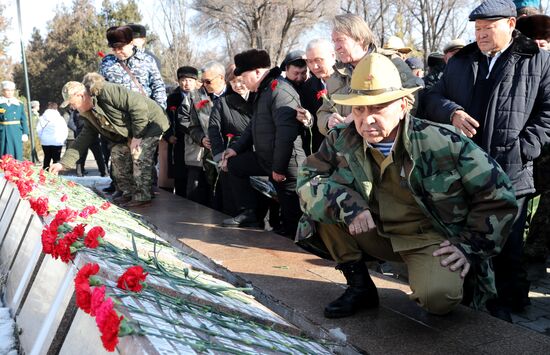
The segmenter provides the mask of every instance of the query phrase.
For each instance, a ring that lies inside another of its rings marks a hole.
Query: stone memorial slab
[[[40,237],[43,224],[37,216],[34,214],[30,221],[30,224],[24,237],[23,242],[10,268],[6,283],[5,294],[6,304],[13,310],[18,310],[23,296],[26,290],[40,257],[42,250],[42,246]]]
[[[44,259],[27,295],[24,300],[20,311],[16,316],[16,323],[21,330],[20,339],[21,345],[25,353],[36,355],[46,353],[55,334],[59,324],[72,295],[74,287],[73,282],[75,274],[74,268],[54,259],[47,255]]]
[[[6,231],[5,236],[0,244],[0,263],[4,269],[9,269],[21,246],[24,242],[25,233],[34,214],[27,201],[20,201],[11,222]]]
[[[78,355],[94,355],[119,354],[118,350],[111,352],[107,352],[103,347],[100,338],[100,333],[98,329],[94,318],[80,310],[78,310],[73,320],[60,350],[59,355],[75,355],[75,349],[78,349]]]
[[[9,193],[5,190],[6,199],[6,203],[4,207],[0,211],[0,243],[2,243],[7,233],[6,233],[12,222],[12,219],[19,204],[20,200],[19,194],[17,190],[12,188]],[[3,200],[4,196],[3,194],[2,198]]]

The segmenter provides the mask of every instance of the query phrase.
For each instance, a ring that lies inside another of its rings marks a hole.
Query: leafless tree
[[[201,14],[197,17],[197,24],[204,33],[222,35],[227,47],[227,54],[230,58],[236,53],[247,48],[261,48],[267,50],[273,62],[277,63],[283,58],[287,51],[297,44],[301,34],[312,27],[327,14],[327,9],[332,6],[327,1],[317,0],[241,0],[229,1],[207,0],[193,0],[192,7]]]
[[[161,49],[162,57],[162,71],[163,77],[170,81],[174,81],[176,70],[183,65],[195,65],[197,60],[193,46],[190,40],[190,34],[187,22],[189,7],[186,0],[160,0],[158,3],[160,11],[156,15],[156,20],[163,24],[159,28],[164,32],[157,34],[163,37],[166,47]]]

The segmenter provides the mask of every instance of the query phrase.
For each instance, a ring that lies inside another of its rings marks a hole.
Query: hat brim
[[[331,96],[332,101],[339,105],[348,106],[353,106],[376,105],[385,103],[393,101],[413,93],[422,87],[415,87],[413,88],[406,88],[398,90],[385,92],[381,94],[375,95],[351,94],[346,95],[344,94],[336,94]]]
[[[480,17],[470,18],[469,21],[472,22],[476,21],[477,20],[498,20],[507,18],[511,18],[508,16],[491,16],[489,17]]]
[[[67,100],[63,101],[60,105],[60,108],[64,108],[68,106],[69,105],[69,101],[71,100]]]
[[[412,52],[412,48],[408,47],[405,47],[397,49],[397,51],[404,54],[408,54],[408,53]]]

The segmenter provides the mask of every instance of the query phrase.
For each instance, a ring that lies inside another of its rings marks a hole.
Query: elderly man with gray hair
[[[533,160],[540,156],[543,147],[550,143],[550,53],[540,49],[534,41],[515,30],[517,12],[512,0],[486,0],[470,13],[469,19],[475,24],[476,42],[468,45],[455,54],[448,64],[441,79],[426,95],[426,108],[432,120],[453,125],[469,137],[500,164],[512,182],[519,207],[511,232],[500,254],[493,258],[498,298],[487,304],[491,314],[511,322],[510,310],[521,311],[528,303],[529,284],[521,264],[523,245],[523,237],[528,204],[531,194],[535,192],[533,176]]]
[[[307,44],[306,51],[306,63],[310,71],[313,75],[305,82],[299,91],[302,107],[297,107],[297,119],[304,124],[305,127],[312,128],[304,130],[303,139],[303,146],[307,156],[317,151],[325,136],[320,133],[317,124],[317,112],[327,98],[327,81],[334,72],[334,66],[336,62],[336,55],[333,44],[328,40],[319,38],[312,40]]]

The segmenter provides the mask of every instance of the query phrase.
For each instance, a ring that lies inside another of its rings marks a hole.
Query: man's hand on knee
[[[375,223],[369,210],[365,210],[355,217],[349,226],[349,230],[350,234],[355,235],[368,232],[376,227]]]
[[[445,255],[449,255],[445,258],[441,258],[441,265],[444,267],[449,267],[450,270],[454,272],[462,268],[460,275],[463,279],[466,276],[470,268],[470,264],[464,254],[460,249],[453,245],[447,240],[439,244],[440,248],[436,250],[433,254],[434,257]]]

